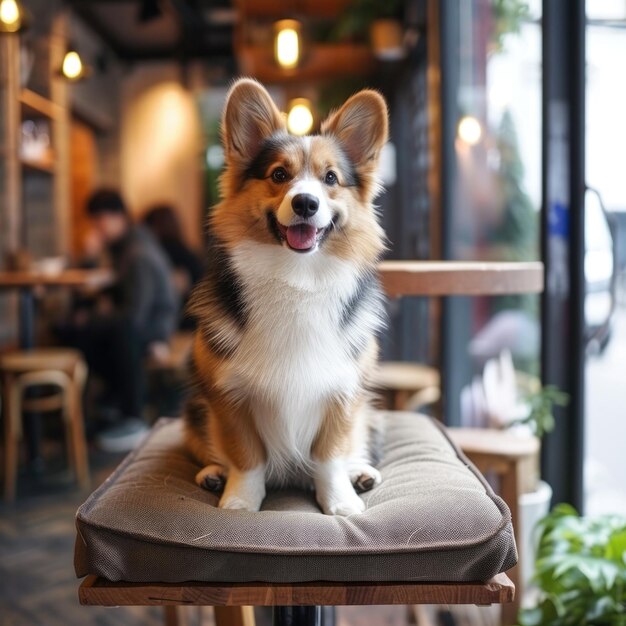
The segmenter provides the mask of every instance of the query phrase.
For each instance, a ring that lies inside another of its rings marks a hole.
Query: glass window
[[[457,171],[455,185],[456,200],[452,209],[451,256],[458,260],[519,261],[538,260],[541,194],[541,63],[542,45],[540,1],[504,0],[458,0],[459,16],[459,41],[457,106],[459,115],[455,145]],[[485,363],[507,351],[511,353],[516,370],[538,376],[540,358],[539,297],[530,295],[459,299],[453,305],[453,324],[457,325],[456,334],[462,338],[456,367],[464,369],[459,380],[469,390],[473,378],[481,374]],[[461,422],[473,422],[471,406],[465,400],[461,409]],[[473,395],[467,391],[459,395],[467,398]]]

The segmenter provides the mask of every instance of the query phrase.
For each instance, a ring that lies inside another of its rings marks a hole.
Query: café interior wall
[[[152,63],[137,65],[127,72],[122,85],[121,102],[122,117],[121,130],[121,157],[120,166],[122,191],[133,213],[139,218],[152,204],[168,202],[179,212],[185,237],[191,246],[200,247],[202,239],[203,192],[202,187],[202,131],[198,110],[192,90],[183,84],[182,70],[176,63]]]
[[[82,20],[71,14],[69,30],[73,44],[78,48],[84,61],[91,71],[90,76],[86,79],[70,85],[70,94],[74,117],[93,129],[97,149],[98,163],[92,183],[94,188],[101,186],[117,187],[120,183],[120,119],[122,114],[120,106],[120,87],[126,72],[124,63],[118,59],[112,49],[90,28]]]

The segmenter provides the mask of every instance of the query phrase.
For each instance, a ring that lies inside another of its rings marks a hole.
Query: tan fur
[[[193,354],[195,365],[202,373],[200,380],[206,400],[207,419],[211,427],[205,438],[196,431],[187,428],[187,436],[191,449],[195,452],[202,450],[201,455],[196,454],[205,464],[216,463],[223,464],[225,460],[230,461],[238,470],[249,470],[265,460],[265,452],[257,431],[249,408],[245,402],[236,402],[217,389],[214,383],[215,377],[220,370],[221,360],[212,353],[198,334],[194,340]],[[213,441],[213,447],[220,448],[220,453],[206,456],[208,440]]]

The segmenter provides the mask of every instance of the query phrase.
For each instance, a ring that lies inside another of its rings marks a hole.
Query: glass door
[[[626,514],[626,455],[624,449],[626,438],[626,191],[623,150],[626,143],[626,84],[618,78],[623,75],[623,60],[626,56],[626,2],[622,0],[586,0],[586,121],[585,138],[587,191],[585,197],[585,330],[586,352],[585,375],[585,512],[590,514],[613,513]]]

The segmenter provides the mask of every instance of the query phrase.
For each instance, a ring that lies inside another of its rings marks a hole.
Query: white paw
[[[246,500],[236,496],[224,496],[219,503],[219,508],[234,510],[242,510],[254,512],[259,511],[261,502],[255,502]]]
[[[362,464],[349,464],[349,474],[350,480],[355,489],[358,493],[369,491],[382,482],[382,477],[379,471],[375,468],[368,464],[360,463]]]
[[[226,469],[222,466],[217,464],[213,464],[205,467],[196,474],[195,481],[197,485],[211,492],[221,492],[224,488],[226,480]]]
[[[365,508],[364,502],[354,493],[353,496],[345,497],[339,501],[331,501],[322,506],[324,513],[331,515],[348,516],[364,512]]]
[[[355,492],[350,480],[344,459],[337,458],[318,463],[315,469],[314,480],[317,500],[325,514],[347,516],[358,513],[362,513],[365,509],[365,505]]]
[[[264,468],[260,466],[252,470],[243,472],[231,467],[224,491],[218,506],[225,509],[231,509],[251,511],[259,511],[265,495],[265,485]]]

